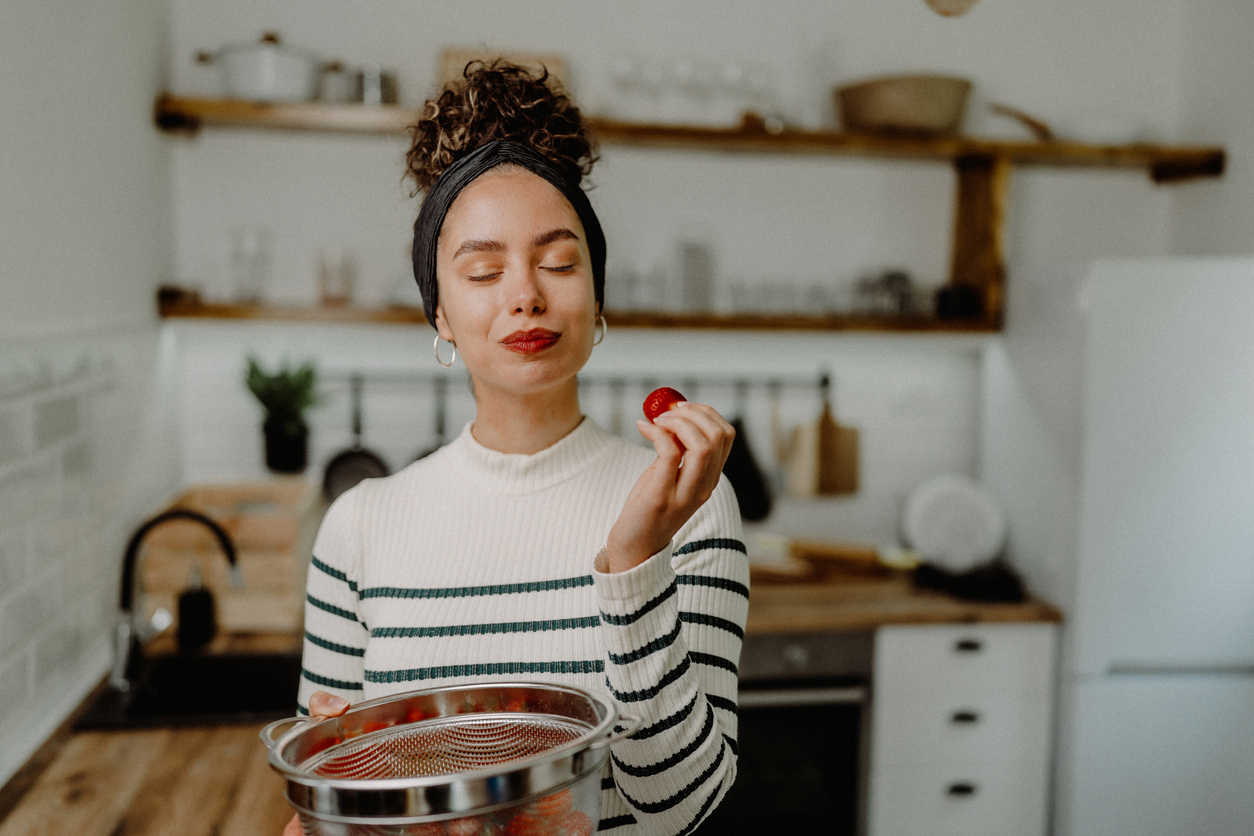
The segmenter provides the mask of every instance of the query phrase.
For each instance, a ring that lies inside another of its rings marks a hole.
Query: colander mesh
[[[330,748],[302,765],[305,771],[325,778],[366,779],[420,777],[455,774],[490,768],[507,762],[534,756],[577,739],[587,732],[588,726],[575,721],[549,716],[462,716],[399,726]]]

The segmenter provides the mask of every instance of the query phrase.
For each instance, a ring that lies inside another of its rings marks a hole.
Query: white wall
[[[1246,254],[1254,252],[1250,218],[1254,216],[1254,84],[1254,56],[1249,49],[1247,35],[1254,30],[1254,7],[1241,0],[1201,0],[1189,4],[1189,14],[1183,19],[1184,51],[1181,92],[1181,132],[1195,141],[1222,145],[1228,150],[1228,165],[1224,178],[1199,182],[1179,189],[1172,207],[1173,251],[1183,254]]]
[[[152,97],[161,89],[166,10],[160,0],[93,3],[44,1],[6,4],[0,29],[0,365],[0,783],[6,780],[99,679],[109,660],[109,636],[115,617],[121,554],[129,529],[178,485],[168,394],[173,390],[154,322],[153,289],[169,273],[172,249],[169,155],[151,120]]]

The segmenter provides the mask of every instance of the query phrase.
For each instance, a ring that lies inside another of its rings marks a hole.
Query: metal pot
[[[414,825],[459,821],[475,832],[497,832],[520,820],[535,833],[593,832],[599,812],[600,773],[609,755],[609,744],[631,733],[640,720],[621,718],[627,727],[614,731],[620,719],[615,703],[606,696],[574,686],[544,683],[504,683],[442,687],[405,693],[361,703],[339,717],[317,720],[297,718],[275,722],[261,731],[261,740],[270,748],[269,763],[286,781],[286,796],[301,818],[305,833],[316,836],[399,836],[415,832]],[[300,722],[276,741],[273,735],[281,726]]]
[[[308,51],[281,46],[279,36],[272,32],[266,32],[257,43],[226,45],[216,53],[199,53],[198,60],[207,63],[218,63],[221,69],[224,91],[229,98],[268,103],[307,101],[316,97],[320,63],[314,54]]]
[[[835,92],[837,106],[844,130],[855,131],[933,135],[955,132],[960,126],[971,84],[967,79],[938,76],[904,76],[870,80],[837,88]]]

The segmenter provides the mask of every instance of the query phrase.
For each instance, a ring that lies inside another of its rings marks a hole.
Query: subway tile
[[[0,411],[0,466],[14,462],[28,453],[16,410]]]
[[[85,645],[83,633],[77,617],[67,617],[59,620],[52,628],[45,631],[37,638],[34,647],[34,684],[37,689],[58,672],[73,665],[81,656]]]
[[[0,660],[16,651],[31,640],[39,632],[54,621],[63,611],[62,579],[59,573],[52,572],[22,587],[0,600]]]
[[[55,508],[57,493],[56,469],[52,460],[45,456],[0,473],[0,532],[17,523],[27,523],[35,519],[46,519]]]
[[[29,653],[21,653],[8,660],[0,660],[0,723],[3,723],[6,718],[17,711],[29,697],[30,680],[29,673]]]
[[[59,514],[55,523],[34,526],[33,531],[34,547],[37,560],[42,563],[64,559],[91,536],[90,519],[84,516]]]
[[[27,567],[30,560],[30,545],[28,539],[23,532],[11,532],[0,538],[0,598],[17,587],[27,578]]]
[[[42,449],[74,435],[80,428],[79,399],[76,395],[66,395],[38,403],[35,408],[35,439],[37,449]]]
[[[92,448],[89,442],[81,441],[65,449],[62,453],[62,466],[64,474],[70,477],[83,476],[90,473],[93,462]]]

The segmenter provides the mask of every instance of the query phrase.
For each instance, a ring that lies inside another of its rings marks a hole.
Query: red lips
[[[540,352],[554,345],[560,338],[560,333],[541,328],[522,331],[517,331],[509,335],[500,341],[503,346],[518,353],[530,354]]]

